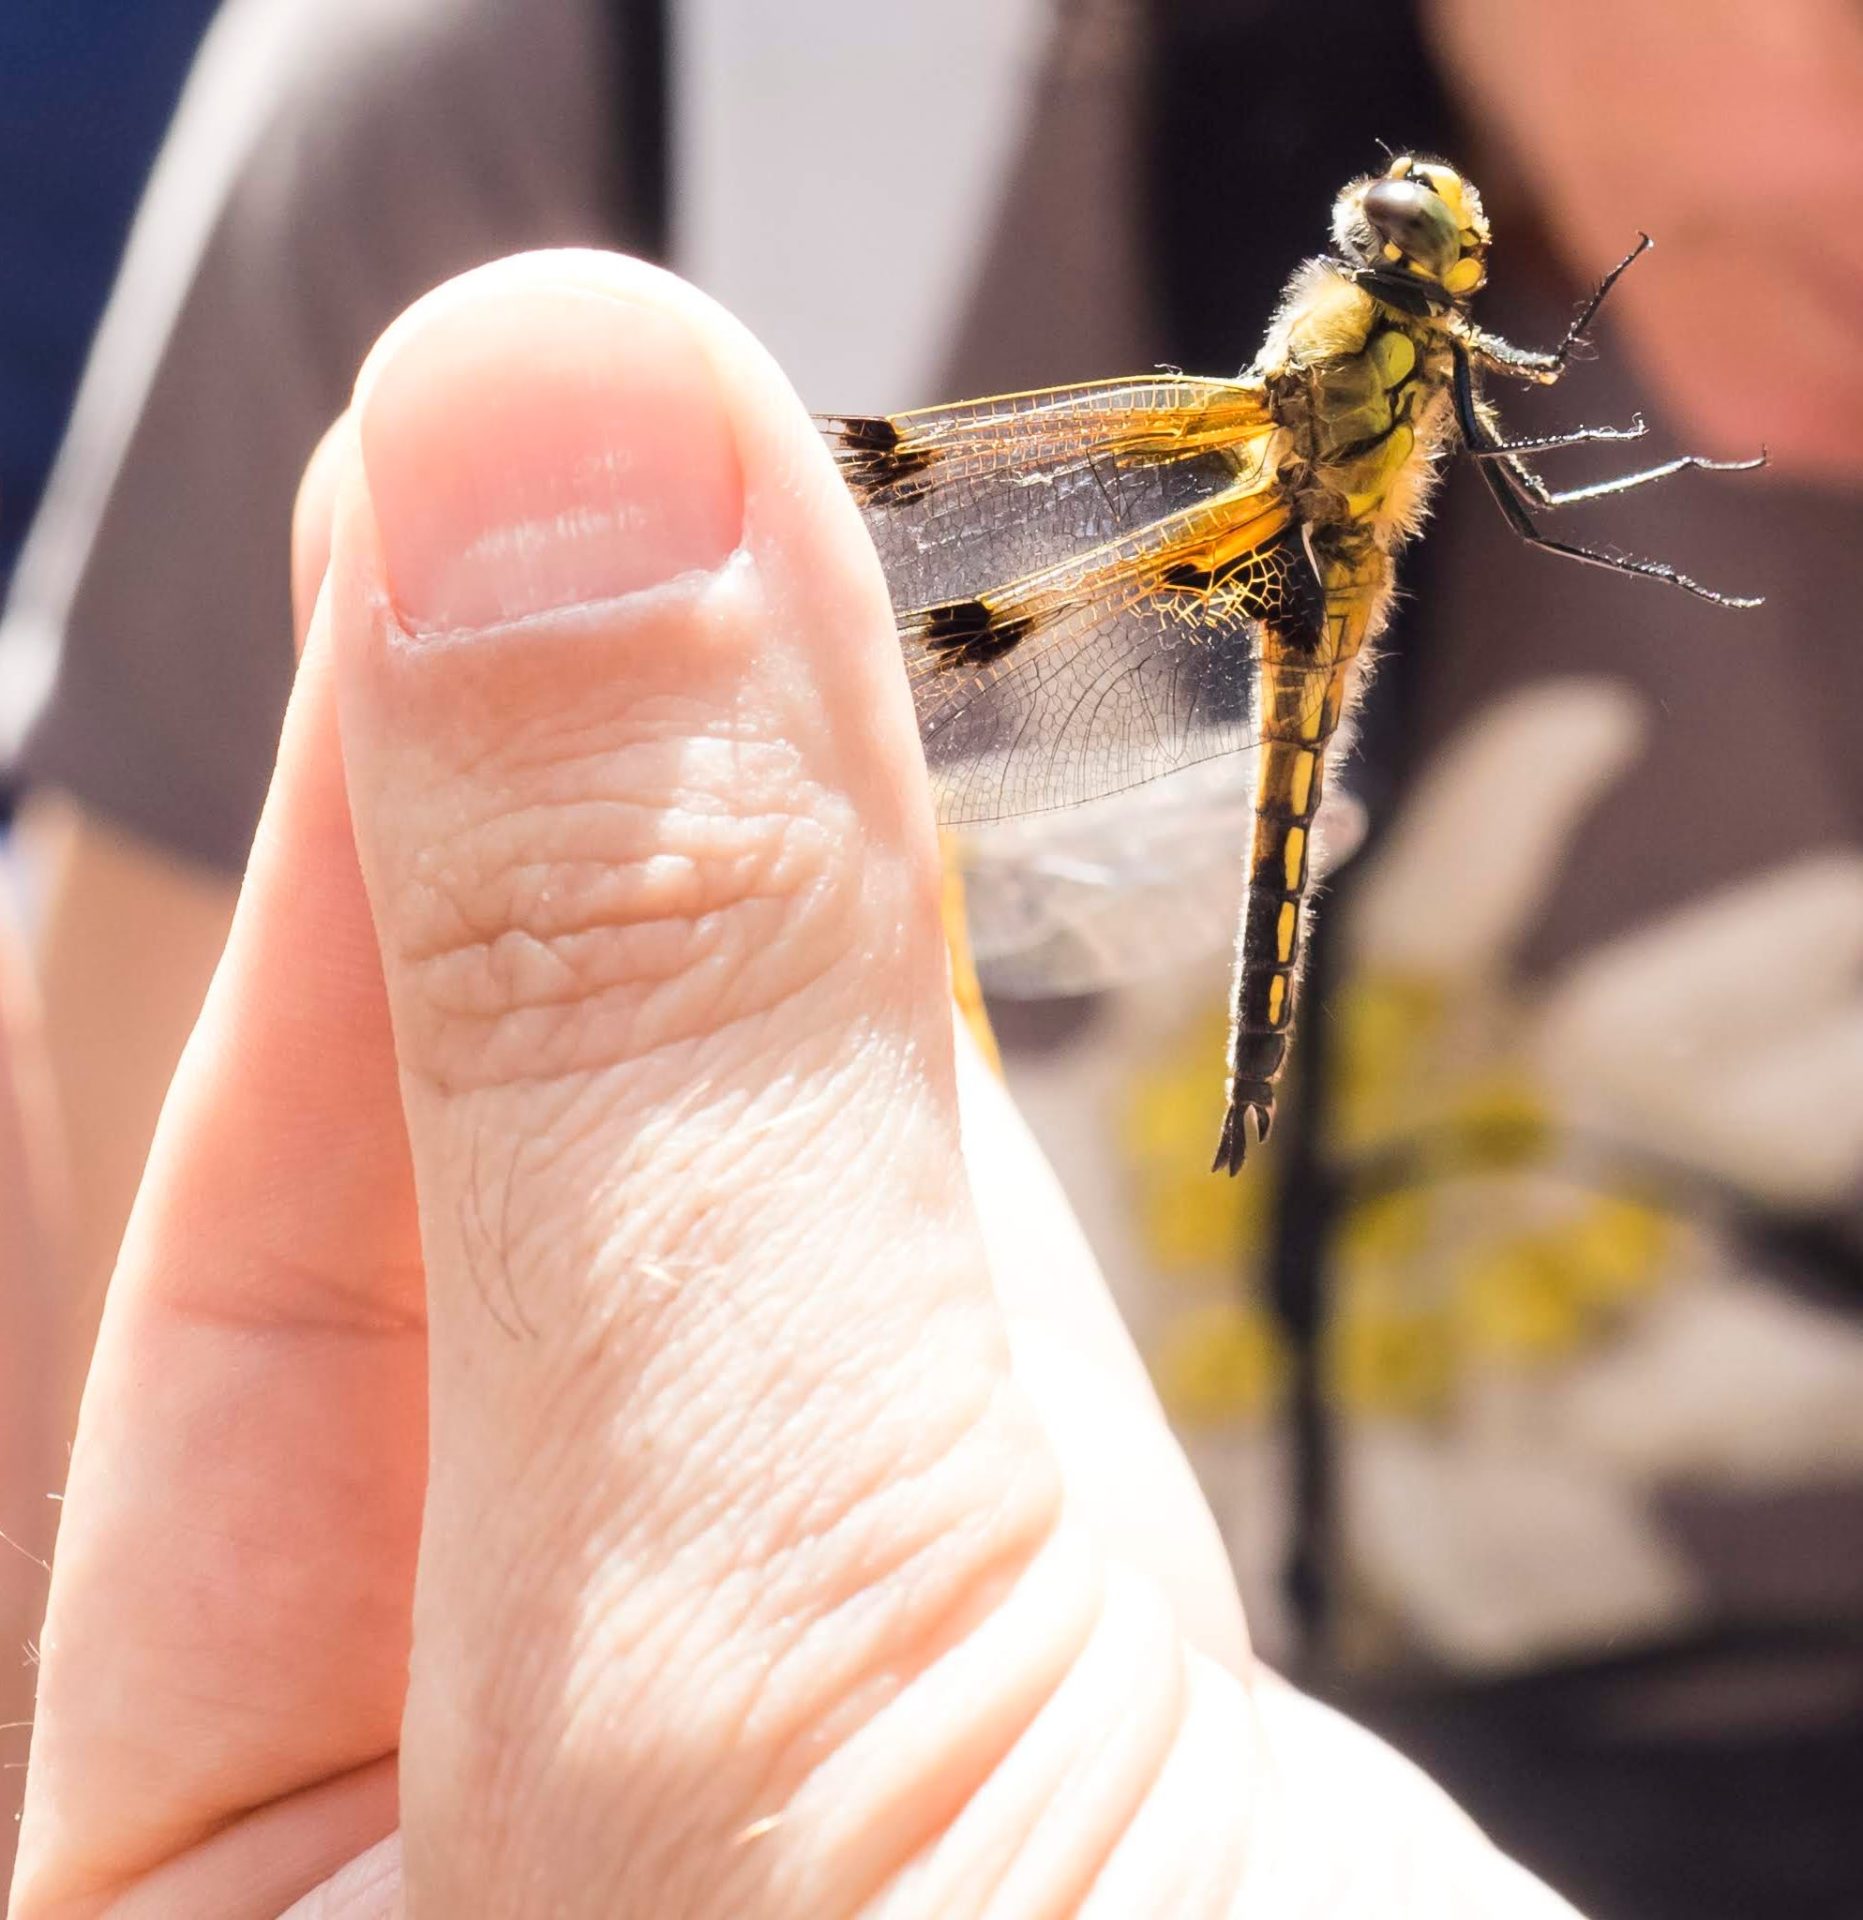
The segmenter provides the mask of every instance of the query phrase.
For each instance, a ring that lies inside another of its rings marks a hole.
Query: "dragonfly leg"
[[[1567,432],[1516,439],[1493,438],[1489,444],[1467,449],[1476,458],[1500,458],[1505,456],[1535,454],[1602,442],[1624,442],[1642,439],[1648,433],[1647,425],[1639,413],[1627,427],[1580,427]]]
[[[1605,275],[1572,322],[1558,345],[1549,351],[1518,348],[1500,337],[1472,329],[1467,347],[1486,369],[1495,373],[1540,384],[1553,384],[1565,373],[1608,294],[1631,264],[1654,244],[1648,234],[1639,234],[1637,245]]]
[[[1557,491],[1548,488],[1540,477],[1512,460],[1508,463],[1516,478],[1542,508],[1559,508],[1626,492],[1685,471],[1736,472],[1756,470],[1768,464],[1763,450],[1758,456],[1744,460],[1722,461],[1691,455],[1681,456],[1651,468],[1574,488]]]
[[[1706,587],[1666,563],[1610,553],[1552,539],[1540,530],[1523,495],[1524,471],[1517,460],[1479,459],[1476,465],[1505,518],[1520,537],[1542,550],[1613,572],[1656,580],[1717,605],[1745,608],[1762,604],[1757,599],[1723,594]],[[1469,449],[1494,449],[1495,437],[1477,408],[1469,353],[1458,344],[1455,349],[1453,389],[1457,420]],[[1634,484],[1660,475],[1653,470],[1649,476],[1630,476]]]

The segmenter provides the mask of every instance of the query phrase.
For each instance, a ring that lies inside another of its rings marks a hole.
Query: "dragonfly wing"
[[[1266,466],[1273,429],[1261,391],[1251,383],[1162,375],[1010,396],[895,416],[830,418],[821,422],[842,472],[860,503],[897,607],[908,608],[964,597],[1035,572],[1233,488]]]
[[[1315,592],[1311,569],[1278,489],[1244,486],[1009,587],[902,615],[901,635],[924,748],[944,824],[961,826],[1075,806],[1256,744],[1259,623]]]
[[[1250,755],[1203,762],[1130,793],[1058,813],[959,830],[952,842],[964,883],[971,951],[984,988],[1005,998],[1035,998],[1098,991],[1203,962],[1235,946],[1252,826],[1256,765]],[[1322,878],[1351,856],[1365,834],[1364,807],[1336,785],[1329,788],[1316,823],[1314,873]]]

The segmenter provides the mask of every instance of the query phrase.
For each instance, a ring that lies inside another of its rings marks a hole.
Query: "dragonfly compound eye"
[[[1362,206],[1363,216],[1379,239],[1432,278],[1440,280],[1457,260],[1462,248],[1456,215],[1436,191],[1409,180],[1384,179],[1373,182],[1364,192]]]

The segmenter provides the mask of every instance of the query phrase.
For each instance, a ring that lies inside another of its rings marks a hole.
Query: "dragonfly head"
[[[1333,226],[1336,245],[1362,286],[1412,312],[1438,314],[1469,300],[1485,281],[1489,228],[1475,187],[1445,163],[1400,154],[1384,173],[1353,182],[1336,201]]]

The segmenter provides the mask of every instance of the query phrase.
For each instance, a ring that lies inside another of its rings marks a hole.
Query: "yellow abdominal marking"
[[[1285,1009],[1287,976],[1278,973],[1270,980],[1267,1004],[1267,1016],[1270,1026],[1279,1026]]]
[[[1310,810],[1315,757],[1311,752],[1298,754],[1292,764],[1290,786],[1290,809],[1296,817],[1305,817]]]
[[[1304,828],[1296,827],[1289,830],[1284,843],[1283,856],[1284,884],[1287,891],[1298,891],[1303,883],[1305,859],[1306,832]]]
[[[1298,908],[1293,901],[1283,903],[1278,916],[1276,932],[1276,948],[1278,961],[1285,965],[1291,960],[1298,919]]]

